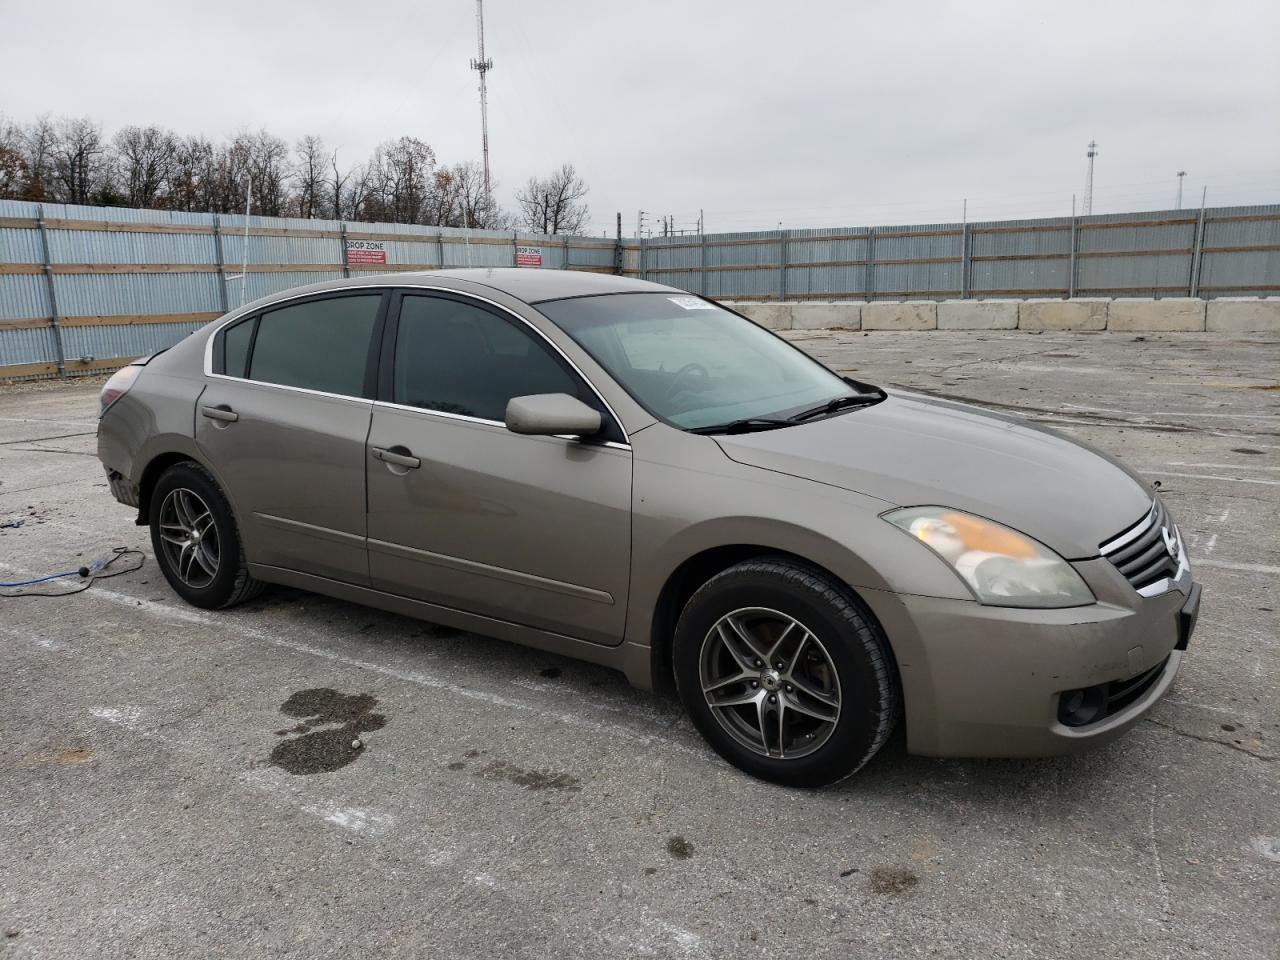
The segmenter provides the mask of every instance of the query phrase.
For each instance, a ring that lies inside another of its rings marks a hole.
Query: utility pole
[[[493,68],[493,60],[485,57],[484,39],[483,0],[476,0],[478,56],[470,61],[471,68],[479,72],[479,89],[482,124],[483,179],[486,200],[490,199],[491,185],[488,132],[487,127],[487,85],[486,78],[487,72]]]
[[[699,211],[698,224],[698,231],[699,235],[705,235],[704,212],[700,207]]]
[[[1177,172],[1178,184],[1175,206],[1175,210],[1181,210],[1183,192],[1183,182],[1186,175],[1186,170],[1181,170]]]
[[[1096,140],[1091,140],[1088,146],[1087,156],[1088,160],[1088,168],[1082,208],[1082,216],[1090,216],[1092,212],[1094,169],[1094,158],[1098,154]]]
[[[636,238],[641,239],[644,235],[646,212],[647,211],[639,210],[637,216],[637,223]]]

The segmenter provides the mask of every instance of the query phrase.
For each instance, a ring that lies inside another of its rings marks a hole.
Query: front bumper
[[[970,601],[921,597],[871,590],[861,592],[889,636],[902,678],[908,751],[916,754],[956,757],[1028,757],[1068,753],[1112,740],[1144,715],[1173,683],[1198,616],[1200,589],[1188,572],[1170,590],[1155,597],[1106,597],[1089,606],[1054,610],[1031,610],[986,606]],[[1146,673],[1139,692],[1116,700],[1118,707],[1095,722],[1069,727],[1058,718],[1062,694],[1084,688],[1120,689]]]

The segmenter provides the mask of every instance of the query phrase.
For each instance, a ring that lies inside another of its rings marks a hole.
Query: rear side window
[[[565,393],[596,405],[595,397],[583,396],[588,392],[543,343],[513,323],[482,308],[451,299],[408,295],[402,299],[396,344],[392,394],[395,403],[500,422],[504,421],[508,401],[514,397],[534,394]]]
[[[249,349],[254,331],[254,320],[251,318],[226,329],[223,334],[224,365],[223,372],[233,377],[242,377],[246,376]]]
[[[264,313],[260,318],[248,359],[248,377],[253,380],[356,397],[363,396],[370,344],[381,301],[381,293],[310,301]],[[232,374],[231,345],[227,343],[227,371]]]

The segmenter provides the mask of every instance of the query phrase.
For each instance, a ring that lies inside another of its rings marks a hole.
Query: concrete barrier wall
[[[1209,301],[1185,298],[1144,299],[1138,298],[1109,299],[1105,298],[998,300],[752,303],[723,301],[727,306],[772,330],[833,329],[858,330],[990,330],[1156,332],[1263,332],[1280,334],[1280,297],[1261,298],[1221,298]]]

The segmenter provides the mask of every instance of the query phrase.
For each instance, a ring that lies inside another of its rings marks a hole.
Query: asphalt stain
[[[544,678],[553,679],[560,677],[562,673],[562,669],[555,667],[548,667],[539,671],[539,675]]]
[[[90,751],[82,749],[45,749],[29,754],[26,759],[30,762],[39,763],[51,763],[69,765],[77,765],[92,762],[93,757]]]
[[[682,860],[692,857],[695,851],[695,845],[683,837],[683,836],[677,835],[672,837],[668,840],[667,847],[668,853],[673,857],[677,859]]]
[[[270,756],[271,763],[294,775],[305,775],[333,772],[353,762],[365,748],[359,738],[361,733],[382,728],[387,721],[385,716],[372,712],[378,701],[369,694],[344,694],[329,688],[316,688],[295,692],[280,706],[281,713],[302,721],[293,727],[275,732],[280,736],[295,735],[276,744]]]
[[[900,895],[914,888],[919,882],[918,876],[913,872],[904,868],[881,866],[877,866],[870,871],[870,881],[872,890],[878,894]]]
[[[493,760],[476,772],[475,776],[489,780],[506,781],[526,788],[531,791],[553,790],[567,792],[577,792],[581,790],[581,783],[579,779],[568,774],[560,772],[525,769],[502,760]]]
[[[1254,448],[1242,447],[1240,448],[1232,448],[1232,452],[1249,455],[1261,455],[1265,452]]]

